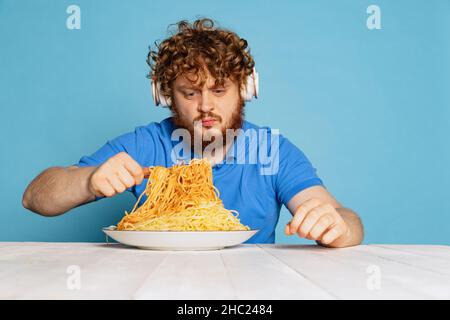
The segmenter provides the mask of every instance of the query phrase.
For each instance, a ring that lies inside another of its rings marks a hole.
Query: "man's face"
[[[237,129],[242,127],[244,105],[237,82],[227,79],[222,86],[215,86],[215,79],[208,74],[207,79],[202,87],[197,86],[187,79],[196,79],[191,75],[179,76],[173,83],[173,89],[172,110],[175,126],[190,130],[191,136],[195,135],[203,138],[203,148],[207,145],[213,137],[221,134],[225,141],[226,134],[226,129]]]

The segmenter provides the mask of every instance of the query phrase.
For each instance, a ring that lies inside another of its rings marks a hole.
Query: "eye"
[[[215,89],[212,91],[216,94],[221,94],[225,93],[225,89],[221,88],[217,89]]]
[[[184,96],[188,98],[191,98],[195,96],[196,92],[194,91],[187,91],[183,92]]]

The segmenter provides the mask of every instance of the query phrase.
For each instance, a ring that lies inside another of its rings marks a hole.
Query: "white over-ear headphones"
[[[253,97],[258,98],[259,94],[259,76],[255,68],[253,68],[252,74],[247,77],[246,85],[242,88],[241,93],[242,98],[246,101],[252,101]],[[163,107],[169,107],[171,104],[170,98],[166,98],[161,92],[160,88],[160,84],[152,81],[152,95],[155,106],[161,105]]]

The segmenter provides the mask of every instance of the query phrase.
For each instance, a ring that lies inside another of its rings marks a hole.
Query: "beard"
[[[182,128],[188,130],[190,134],[191,138],[191,149],[194,150],[194,143],[195,139],[192,138],[196,136],[194,124],[195,122],[199,121],[201,126],[202,119],[207,118],[213,118],[221,125],[220,132],[222,139],[224,147],[225,142],[226,132],[229,129],[235,130],[243,128],[242,127],[245,115],[244,108],[245,104],[242,98],[240,97],[237,105],[230,118],[227,123],[224,124],[221,116],[216,114],[212,112],[202,113],[192,121],[185,119],[180,115],[175,104],[174,99],[172,99],[172,105],[170,108],[172,115],[172,121],[177,128]],[[215,135],[210,136],[205,133],[202,127],[201,146],[203,152],[207,146],[215,141]]]

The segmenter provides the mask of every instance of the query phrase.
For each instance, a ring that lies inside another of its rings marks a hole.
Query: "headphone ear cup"
[[[255,68],[253,69],[254,87],[254,97],[257,98],[259,97],[259,75]]]
[[[245,88],[242,89],[241,94],[244,100],[246,101],[250,101],[254,98],[252,97],[258,98],[259,92],[259,76],[254,67],[253,70],[252,74],[247,77],[246,84]]]
[[[165,97],[161,92],[160,88],[160,84],[158,82],[155,84],[156,83],[152,81],[152,96],[155,106],[161,105],[161,107],[168,107],[172,104],[171,103],[170,99]]]
[[[170,106],[171,105],[171,101],[170,98],[167,98],[159,92],[159,96],[160,104],[162,107],[166,107],[166,108]]]
[[[152,91],[152,98],[155,106],[158,106],[159,104],[157,89],[155,82],[152,81],[151,83]]]

